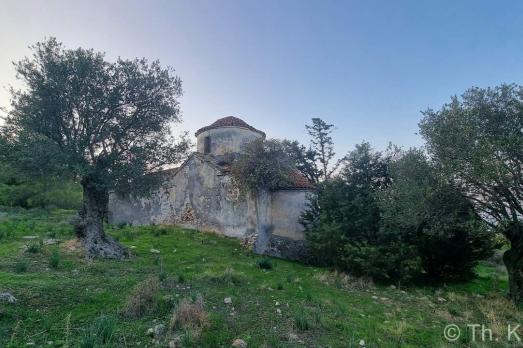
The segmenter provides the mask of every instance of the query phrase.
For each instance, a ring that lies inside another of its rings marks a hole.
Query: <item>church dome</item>
[[[241,119],[237,117],[233,116],[228,116],[219,119],[210,125],[201,128],[196,131],[195,135],[197,138],[199,134],[206,131],[219,128],[232,127],[238,128],[242,128],[259,133],[265,138],[265,133],[251,126]]]
[[[219,119],[210,125],[199,129],[195,134],[197,141],[197,151],[201,153],[210,154],[216,156],[228,156],[231,154],[240,153],[244,150],[245,145],[257,139],[265,139],[265,133],[251,126],[241,119],[233,116],[229,116]]]

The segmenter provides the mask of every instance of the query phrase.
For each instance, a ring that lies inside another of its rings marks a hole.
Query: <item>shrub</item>
[[[300,308],[294,315],[294,321],[296,326],[298,330],[305,331],[311,329],[311,326],[309,321],[304,310]]]
[[[256,261],[257,266],[261,269],[270,270],[274,267],[273,266],[271,259],[267,257],[265,257]]]
[[[38,243],[31,243],[33,244],[28,245],[26,250],[27,252],[35,254],[40,252],[41,251],[42,245]]]
[[[405,282],[424,275],[433,280],[463,277],[470,273],[477,261],[490,255],[494,246],[493,236],[468,202],[444,179],[419,150],[398,151],[387,156],[372,151],[369,145],[364,143],[349,154],[339,176],[319,185],[317,194],[309,199],[308,207],[302,217],[312,262],[321,265],[329,266],[359,276],[371,277],[375,280],[386,282]]]
[[[394,235],[401,235],[411,246],[417,250],[423,271],[430,279],[441,279],[458,278],[470,275],[478,260],[485,259],[491,256],[496,245],[494,235],[475,211],[471,203],[464,198],[444,177],[440,176],[421,151],[411,150],[390,165],[394,183],[381,194],[381,203],[383,214],[382,223],[383,229]]]
[[[157,294],[159,290],[159,282],[157,277],[150,277],[139,283],[132,289],[121,312],[125,316],[131,318],[137,318],[142,316],[147,313],[155,307]]]
[[[203,297],[197,296],[195,300],[193,300],[186,298],[182,299],[173,312],[170,323],[171,329],[181,329],[190,330],[201,329],[209,326],[209,322],[208,315],[204,308]]]
[[[246,145],[241,155],[232,162],[231,173],[236,183],[242,191],[258,192],[260,190],[275,190],[288,186],[290,174],[294,168],[292,161],[287,154],[284,147],[281,142],[274,140],[264,140],[260,139],[252,142]]]
[[[26,272],[28,268],[28,264],[27,263],[25,260],[21,260],[21,261],[16,262],[14,266],[14,269],[16,273],[24,273]]]
[[[51,254],[50,258],[49,259],[49,266],[54,269],[56,269],[59,267],[62,257],[58,250],[56,249],[54,249]]]
[[[114,335],[116,328],[116,320],[112,317],[103,315],[96,319],[96,320],[90,328],[86,331],[81,339],[80,344],[80,348],[93,348],[103,346],[113,342]]]

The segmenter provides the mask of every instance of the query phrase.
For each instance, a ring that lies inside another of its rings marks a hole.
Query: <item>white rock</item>
[[[163,324],[159,324],[155,326],[153,330],[155,338],[156,337],[160,337],[164,334],[165,330],[165,325]]]
[[[59,239],[55,239],[51,238],[52,239],[48,239],[44,241],[44,244],[47,245],[54,245],[60,243],[60,240]]]
[[[275,306],[279,306],[280,304],[277,300],[275,303]]]
[[[152,248],[150,250],[151,253],[158,254],[160,253],[160,250]]]
[[[283,314],[282,313],[281,309],[279,308],[276,309],[276,310],[279,315]]]
[[[240,339],[235,339],[232,344],[232,347],[239,348],[247,348],[247,344],[244,340]]]
[[[373,301],[374,300],[377,300],[379,298],[376,296],[372,296]]]
[[[361,347],[365,347],[365,342],[362,338],[359,342],[359,346]]]
[[[153,328],[149,328],[146,333],[147,336],[153,337],[154,335],[154,330]]]
[[[0,301],[3,301],[14,304],[15,303],[17,302],[17,299],[11,294],[7,292],[2,292],[4,293],[0,293]]]
[[[438,302],[447,302],[447,300],[441,297],[438,297],[437,301],[438,299]]]
[[[224,299],[224,303],[226,304],[230,304],[232,303],[232,299],[231,297],[227,297]]]

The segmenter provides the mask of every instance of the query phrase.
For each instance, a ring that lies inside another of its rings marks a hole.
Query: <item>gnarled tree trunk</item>
[[[95,257],[121,259],[128,256],[128,251],[124,247],[111,237],[106,235],[103,228],[103,221],[107,211],[108,195],[107,190],[88,180],[82,180],[83,192],[83,203],[78,215],[78,219],[74,222],[75,228],[75,233],[86,249],[86,255],[90,258]]]
[[[509,281],[509,295],[512,300],[519,305],[523,305],[523,223],[512,223],[507,226],[503,233],[511,243],[511,248],[504,253],[503,260],[507,269]]]

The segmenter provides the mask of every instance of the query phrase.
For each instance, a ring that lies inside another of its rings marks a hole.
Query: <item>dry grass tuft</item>
[[[170,324],[171,329],[199,330],[207,327],[210,325],[207,312],[205,311],[204,306],[203,298],[199,295],[195,301],[185,298],[181,300],[178,306],[174,309]]]
[[[342,272],[335,271],[333,272],[327,272],[317,275],[316,278],[324,284],[347,290],[363,290],[374,289],[375,286],[371,278],[355,277],[350,275]]]
[[[153,309],[155,307],[157,294],[159,290],[160,283],[157,277],[150,277],[139,283],[133,288],[121,312],[124,316],[132,318],[137,318],[142,316]]]

